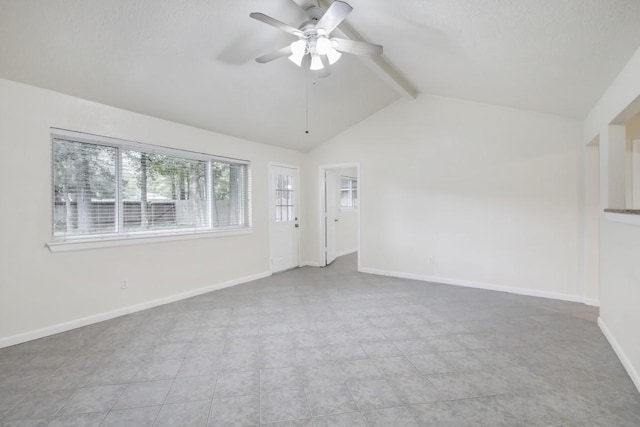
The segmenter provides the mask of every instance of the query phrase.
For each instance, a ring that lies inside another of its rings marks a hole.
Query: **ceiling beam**
[[[298,5],[301,9],[305,10],[309,7],[314,6],[319,6],[315,0],[293,0],[291,1]]]
[[[400,94],[405,97],[411,99],[415,99],[418,93],[417,89],[383,56],[373,58],[369,58],[364,56],[358,56],[369,68],[383,80]],[[333,33],[352,40],[365,42],[363,38],[345,19]],[[318,0],[321,7],[326,10],[331,3],[327,0]],[[293,0],[299,4],[304,4],[305,0]]]

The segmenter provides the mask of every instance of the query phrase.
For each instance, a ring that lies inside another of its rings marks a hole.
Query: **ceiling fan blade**
[[[319,79],[320,78],[325,78],[331,75],[330,66],[330,64],[328,59],[326,55],[321,55],[320,57],[323,64],[323,69],[317,71],[316,73]]]
[[[353,9],[350,5],[344,2],[340,1],[334,1],[329,7],[322,17],[319,20],[316,25],[316,29],[324,29],[327,34],[331,33],[347,16]]]
[[[331,38],[331,40],[334,44],[336,50],[347,53],[358,55],[367,56],[373,58],[381,55],[383,51],[383,47],[380,45],[346,39],[340,38]]]
[[[259,57],[255,59],[256,62],[261,63],[266,63],[285,56],[290,56],[292,53],[290,46],[286,46],[281,49],[268,53]]]
[[[303,34],[300,30],[282,22],[266,15],[262,13],[254,12],[255,13],[250,13],[250,17],[257,20],[273,26],[293,35],[300,36]]]

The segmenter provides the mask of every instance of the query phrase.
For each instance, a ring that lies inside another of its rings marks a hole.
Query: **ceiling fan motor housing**
[[[322,16],[324,13],[319,7],[315,6],[311,6],[306,9],[306,13],[310,20],[314,21],[318,21]]]

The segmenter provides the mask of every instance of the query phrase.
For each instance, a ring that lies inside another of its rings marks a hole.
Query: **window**
[[[627,201],[626,205],[627,209],[640,209],[640,139],[635,139],[630,141],[630,151],[628,151],[628,160],[627,187]]]
[[[290,175],[276,175],[276,185],[275,190],[276,194],[275,203],[276,203],[275,207],[276,211],[275,220],[277,222],[293,221],[294,199],[293,177]]]
[[[52,133],[53,175],[53,241],[62,241],[81,238],[125,237],[245,229],[249,228],[249,162],[185,151],[54,129]]]
[[[340,204],[341,210],[353,210],[357,209],[358,205],[358,198],[357,181],[355,178],[347,177],[341,177],[340,200]]]

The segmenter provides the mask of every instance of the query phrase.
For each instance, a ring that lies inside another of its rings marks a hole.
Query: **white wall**
[[[358,231],[358,214],[357,210],[346,210],[340,209],[340,181],[338,181],[337,202],[338,211],[337,216],[338,222],[336,228],[336,251],[338,255],[349,253],[356,251],[358,245],[357,241]],[[355,168],[344,168],[337,171],[339,180],[343,177],[357,178],[357,169]]]
[[[583,230],[584,248],[583,273],[585,302],[592,305],[599,306],[599,268],[600,258],[599,249],[601,205],[600,197],[599,158],[599,145],[595,144],[585,147],[583,152],[584,168],[584,193]]]
[[[68,96],[0,79],[0,181],[4,183],[0,201],[0,346],[21,340],[21,334],[86,317],[209,286],[263,274],[269,272],[269,257],[267,205],[268,161],[299,165],[302,157],[300,153],[255,143],[130,112]],[[186,149],[244,159],[252,161],[253,187],[253,233],[248,235],[208,238],[51,254],[45,247],[51,236],[51,191],[50,126],[147,143]],[[119,290],[121,278],[129,279],[130,290]]]
[[[640,390],[640,341],[638,333],[640,322],[640,238],[640,224],[634,225],[612,221],[601,212],[600,221],[600,316],[599,323],[636,385]],[[612,122],[620,123],[621,118],[629,119],[638,112],[640,106],[637,100],[640,95],[640,49],[639,49],[595,106],[584,122],[583,141],[586,144],[599,134],[602,143]],[[624,162],[611,168],[604,162],[600,162],[606,166],[600,168],[601,180],[601,196],[607,190],[614,174],[625,167]],[[600,156],[603,156],[604,147],[601,142]]]
[[[415,102],[399,101],[309,153],[305,181],[309,184],[304,213],[307,224],[317,222],[317,165],[346,162],[360,162],[361,266],[363,270],[462,284],[508,289],[518,292],[582,300],[578,278],[579,224],[578,181],[580,122],[541,114],[434,96],[420,96]],[[307,228],[304,240],[303,259],[318,260],[318,234]],[[434,264],[428,264],[428,257],[434,257]]]

